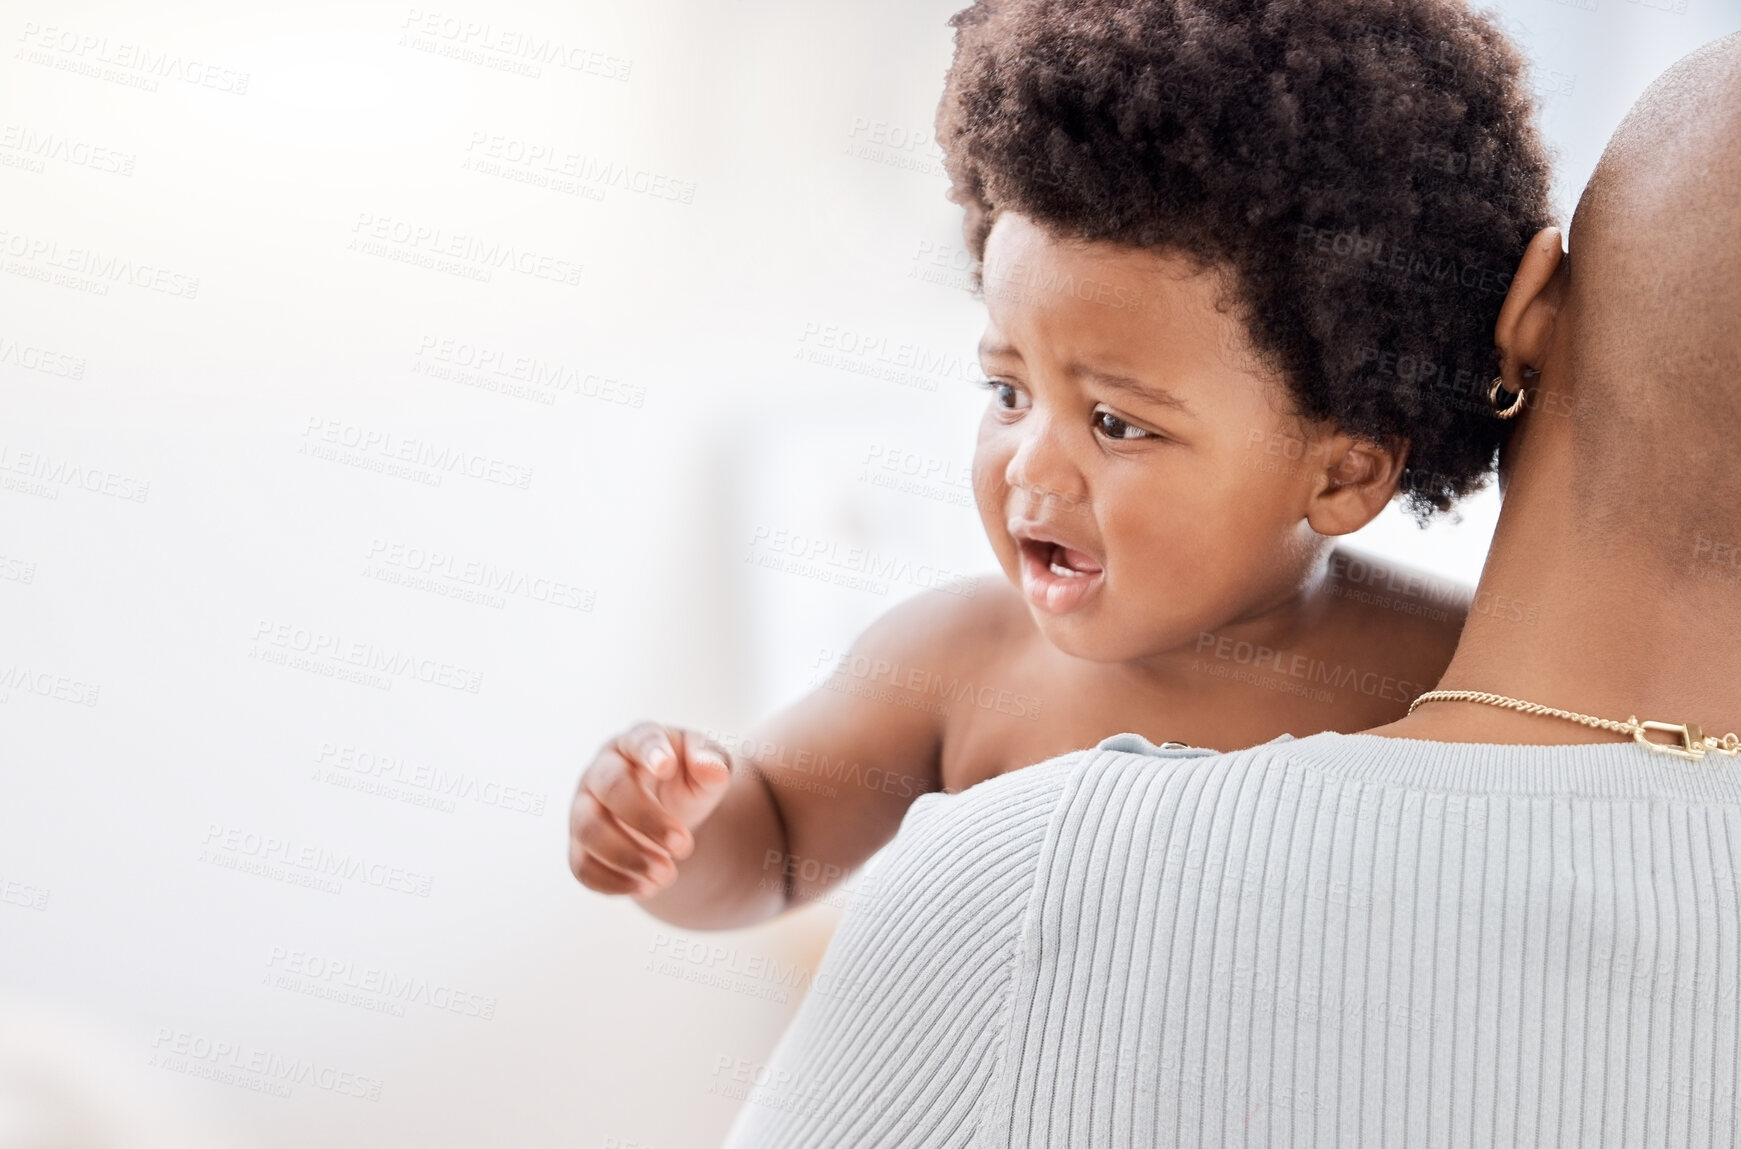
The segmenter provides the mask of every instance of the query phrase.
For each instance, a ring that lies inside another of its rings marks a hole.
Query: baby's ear
[[[1324,440],[1324,466],[1308,505],[1305,518],[1319,535],[1338,536],[1352,533],[1373,520],[1395,496],[1410,445],[1404,440],[1378,443],[1338,433]]]

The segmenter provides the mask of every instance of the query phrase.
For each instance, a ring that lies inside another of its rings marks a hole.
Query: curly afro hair
[[[1537,132],[1525,61],[1492,20],[1455,0],[980,0],[952,17],[957,48],[937,117],[937,136],[976,261],[999,213],[1014,210],[1062,237],[1165,249],[1229,272],[1229,300],[1243,315],[1255,350],[1286,380],[1298,414],[1375,442],[1408,441],[1411,450],[1401,483],[1410,511],[1422,522],[1483,483],[1510,425],[1492,415],[1486,388],[1498,369],[1492,333],[1513,270],[1531,236],[1548,223],[1548,161]]]

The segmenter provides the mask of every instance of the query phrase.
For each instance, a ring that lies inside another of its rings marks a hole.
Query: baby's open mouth
[[[1039,555],[1053,574],[1066,578],[1080,578],[1102,573],[1102,568],[1088,555],[1059,544],[1040,542],[1023,544],[1037,548]]]
[[[1032,605],[1050,614],[1068,613],[1086,604],[1103,582],[1104,567],[1088,554],[1062,544],[1043,539],[1018,538],[1021,561],[1021,583],[1026,596]]]

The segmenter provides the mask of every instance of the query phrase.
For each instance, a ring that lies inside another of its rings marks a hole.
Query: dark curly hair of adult
[[[1230,274],[1228,300],[1244,317],[1254,350],[1287,382],[1298,414],[1376,443],[1410,443],[1400,487],[1421,522],[1482,483],[1511,424],[1493,417],[1486,390],[1498,367],[1492,332],[1512,272],[1532,235],[1548,223],[1548,160],[1536,129],[1525,61],[1492,19],[1455,0],[980,0],[952,17],[957,47],[936,121],[953,199],[967,208],[966,239],[976,261],[999,213],[1014,210],[1060,237],[1169,249]]]

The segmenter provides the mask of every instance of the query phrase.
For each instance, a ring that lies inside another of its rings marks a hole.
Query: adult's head
[[[1576,519],[1586,533],[1607,536],[1634,561],[1687,573],[1692,559],[1711,557],[1696,539],[1741,540],[1741,39],[1741,33],[1716,42],[1683,59],[1654,82],[1616,130],[1580,200],[1568,236],[1569,257],[1560,262],[1551,243],[1529,253],[1496,331],[1510,387],[1524,386],[1526,370],[1543,370],[1542,388],[1563,385],[1575,398],[1576,416],[1565,423],[1544,416],[1526,418],[1530,438],[1569,434],[1572,485],[1584,511]]]
[[[1741,457],[1741,33],[1687,56],[1651,85],[1616,131],[1579,203],[1564,244],[1553,229],[1538,235],[1519,266],[1495,330],[1507,386],[1531,395],[1500,465],[1506,498],[1480,589],[1489,604],[1523,602],[1529,611],[1484,610],[1480,596],[1441,687],[1489,691],[1605,717],[1699,722],[1709,733],[1741,728]],[[1428,707],[1387,731],[1464,740],[1570,740],[1571,724],[1447,704]]]

